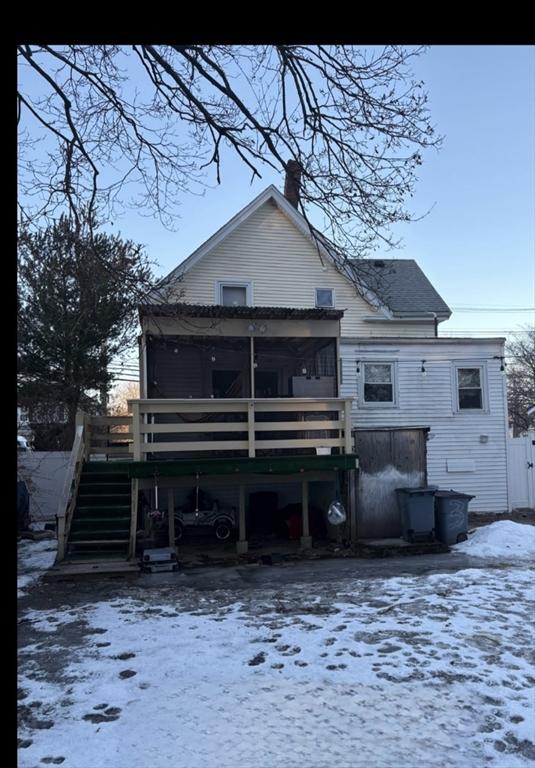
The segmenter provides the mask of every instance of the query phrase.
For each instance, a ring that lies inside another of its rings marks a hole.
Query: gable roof
[[[381,259],[382,263],[392,265],[393,269],[375,270],[380,276],[369,280],[363,281],[362,274],[358,274],[348,261],[346,274],[339,270],[351,283],[357,277],[362,297],[372,306],[383,311],[387,317],[421,316],[428,317],[434,312],[442,318],[451,316],[451,312],[414,260]],[[333,263],[332,255],[329,250],[322,242],[323,235],[316,231],[314,237],[307,221],[303,216],[274,185],[270,185],[209,238],[165,277],[158,284],[146,298],[147,304],[169,300],[164,290],[172,288],[173,284],[265,203],[271,200],[317,248],[322,258]],[[371,264],[377,261],[365,260]]]
[[[369,260],[373,265],[377,279],[370,278],[369,283],[371,288],[389,308],[395,317],[430,317],[433,313],[442,318],[451,316],[451,310],[438,293],[414,259],[375,259]]]

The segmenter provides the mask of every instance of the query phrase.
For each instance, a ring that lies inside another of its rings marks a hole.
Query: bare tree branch
[[[413,192],[423,152],[441,144],[430,121],[423,84],[412,79],[412,62],[424,50],[393,47],[362,49],[353,46],[291,45],[263,46],[193,45],[60,45],[19,45],[21,72],[17,105],[20,134],[20,206],[35,223],[68,210],[75,220],[95,213],[117,216],[128,204],[155,215],[168,227],[176,227],[179,203],[184,193],[201,193],[209,182],[223,183],[223,161],[233,154],[259,179],[265,167],[285,172],[289,160],[300,164],[302,172],[299,208],[318,243],[328,248],[337,267],[353,279],[358,290],[365,279],[372,280],[372,267],[361,259],[379,245],[390,248],[399,245],[391,230],[394,224],[415,219],[406,206]]]

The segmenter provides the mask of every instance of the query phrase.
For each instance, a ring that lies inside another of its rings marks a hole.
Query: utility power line
[[[518,313],[535,312],[535,307],[520,307],[516,308],[496,307],[462,307],[452,306],[451,309],[456,312],[461,313],[470,313],[468,312],[483,313],[493,312],[502,313]]]

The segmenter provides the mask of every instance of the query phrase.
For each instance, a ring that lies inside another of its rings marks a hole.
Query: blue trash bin
[[[452,490],[440,490],[435,493],[435,523],[436,533],[439,540],[447,544],[454,544],[467,540],[468,524],[468,504],[475,497],[473,496]]]
[[[397,488],[396,493],[401,521],[402,535],[405,540],[411,543],[422,541],[435,541],[435,513],[434,496],[438,486],[427,486],[414,488]]]

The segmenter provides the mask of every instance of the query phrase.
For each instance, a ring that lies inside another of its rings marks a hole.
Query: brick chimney
[[[293,207],[297,209],[300,197],[300,185],[302,170],[301,164],[295,160],[289,160],[286,165],[286,173],[284,191],[284,195]]]

